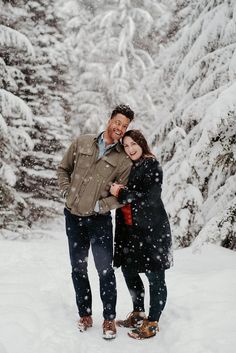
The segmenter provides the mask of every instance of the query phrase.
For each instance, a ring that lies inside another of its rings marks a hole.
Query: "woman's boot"
[[[140,339],[138,340],[154,337],[159,330],[158,323],[157,321],[148,321],[148,319],[144,319],[142,325],[139,327],[133,330],[128,333],[129,336],[135,339]]]

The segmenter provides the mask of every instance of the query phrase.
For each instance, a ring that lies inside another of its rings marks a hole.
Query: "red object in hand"
[[[132,219],[132,217],[131,204],[126,204],[128,205],[123,206],[121,209],[122,212],[124,217],[125,223],[125,224],[130,225],[132,225],[133,224]]]

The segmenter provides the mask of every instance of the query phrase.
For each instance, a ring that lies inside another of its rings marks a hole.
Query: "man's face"
[[[126,131],[129,125],[130,121],[131,120],[124,115],[119,113],[118,114],[113,117],[114,118],[109,119],[108,124],[106,129],[107,133],[107,137],[111,140],[109,141],[115,142],[121,139]]]

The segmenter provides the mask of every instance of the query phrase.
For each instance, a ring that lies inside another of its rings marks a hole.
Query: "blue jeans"
[[[156,272],[146,272],[145,275],[147,276],[149,283],[150,296],[150,300],[148,320],[151,321],[159,321],[161,315],[166,303],[167,295],[167,289],[165,281],[165,270],[161,270]],[[144,296],[145,292],[144,285],[139,273],[134,272],[127,269],[122,268],[122,271],[133,302],[133,311],[144,312]]]
[[[92,250],[95,264],[99,276],[100,288],[100,295],[103,305],[103,315],[105,320],[111,320],[115,318],[116,314],[115,309],[117,296],[116,285],[116,281],[113,268],[112,269],[113,249],[112,220],[110,214],[82,217],[71,214],[70,211],[65,208],[64,212],[66,223],[66,231],[68,239],[70,258],[72,269],[72,279],[75,291],[78,310],[80,317],[92,315],[92,294],[87,270],[88,264],[88,257],[90,245]]]

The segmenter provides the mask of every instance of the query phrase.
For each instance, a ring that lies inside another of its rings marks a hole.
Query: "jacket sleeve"
[[[74,163],[76,151],[76,147],[77,143],[75,140],[70,146],[66,152],[60,164],[59,165],[57,170],[58,182],[60,190],[63,196],[69,191],[71,180],[71,175],[74,169]]]
[[[161,187],[162,183],[163,174],[162,169],[159,165],[157,161],[149,161],[148,164],[149,164],[148,168],[144,169],[144,174],[142,183],[143,183],[143,191],[137,191],[134,189],[134,185],[127,186],[119,191],[118,200],[119,204],[129,204],[135,201],[135,202],[144,200],[148,198],[150,204],[156,202],[156,200],[160,198],[162,189]]]
[[[117,198],[111,195],[107,197],[100,200],[99,201],[99,207],[100,213],[105,213],[113,209],[119,208],[123,206],[123,205],[118,202]],[[132,164],[133,163],[127,160],[126,161],[126,162],[121,164],[121,167],[120,172],[117,176],[115,180],[117,183],[125,185],[127,184]]]

